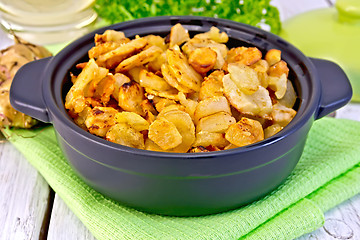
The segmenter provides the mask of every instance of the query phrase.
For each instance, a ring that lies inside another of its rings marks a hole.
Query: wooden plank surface
[[[50,189],[47,183],[42,177],[26,160],[9,142],[1,142],[0,146],[0,224],[1,228],[0,233],[0,239],[8,240],[19,239],[23,240],[32,239],[40,239],[47,231],[47,223],[43,224],[43,220],[46,215],[46,211],[49,204]]]
[[[39,236],[46,236],[47,233],[47,238],[53,240],[64,239],[69,240],[76,239],[83,240],[81,239],[91,240],[95,239],[89,231],[71,211],[61,199],[56,195],[52,207],[51,218],[48,232],[42,233],[40,231],[46,231],[46,225],[44,228],[43,222],[47,207],[52,204],[52,200],[49,188],[45,181],[35,170],[10,143],[0,143],[0,204],[1,208],[0,217],[0,239],[39,239]],[[301,236],[298,240],[313,239],[349,239],[353,240],[360,239],[360,194],[345,202],[326,213],[326,221],[324,227],[317,230],[312,233]],[[273,0],[272,3],[279,8],[281,18],[283,21],[297,14],[314,9],[327,7],[336,0]],[[360,104],[350,104],[345,107],[337,111],[337,117],[342,118],[348,118],[360,121]],[[8,39],[4,39],[4,35],[0,33],[0,48],[11,43]]]

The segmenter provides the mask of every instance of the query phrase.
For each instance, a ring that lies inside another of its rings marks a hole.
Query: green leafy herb
[[[126,21],[144,17],[174,15],[194,15],[212,17],[222,18],[240,22],[259,27],[277,34],[280,30],[281,26],[278,9],[270,4],[270,0],[241,0],[237,1],[231,0],[138,0],[134,1],[128,0],[97,0],[94,6],[95,10],[101,18],[111,23]]]

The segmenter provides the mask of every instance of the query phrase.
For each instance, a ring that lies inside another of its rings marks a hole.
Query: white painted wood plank
[[[48,232],[48,240],[76,240],[74,239],[81,240],[96,240],[94,236],[90,232],[83,224],[73,213],[57,194],[54,201],[52,214]]]
[[[309,234],[307,234],[297,239],[298,240],[306,240],[319,239],[323,240],[344,239],[356,240],[360,239],[360,193],[354,197],[348,200],[327,212],[325,215],[325,223],[323,227]]]
[[[328,7],[329,5],[327,1],[325,0],[271,0],[271,4],[279,9],[280,15],[280,19],[283,21],[298,14],[308,11],[321,8]]]
[[[0,146],[0,224],[1,228],[0,233],[0,239],[22,240],[31,239],[39,239],[44,216],[48,205],[49,189],[48,184],[17,150],[8,142],[2,142]]]

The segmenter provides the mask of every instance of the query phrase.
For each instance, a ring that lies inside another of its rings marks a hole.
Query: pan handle
[[[321,98],[318,110],[315,115],[316,119],[318,119],[329,114],[345,105],[351,100],[352,94],[352,90],[351,85],[348,78],[343,70],[338,65],[333,62],[327,60],[312,58],[310,58],[316,68],[318,73],[318,77],[321,83]]]
[[[10,90],[10,102],[13,108],[32,117],[44,122],[50,122],[47,109],[43,99],[42,86],[42,75],[47,65],[52,58],[53,57],[49,57],[27,63],[18,70],[13,79]]]

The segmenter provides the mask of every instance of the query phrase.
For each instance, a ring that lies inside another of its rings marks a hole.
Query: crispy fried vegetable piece
[[[178,146],[182,143],[182,136],[177,129],[174,123],[171,122],[165,118],[158,117],[150,126],[148,136],[150,140],[151,140],[163,149],[166,150],[174,148]]]
[[[85,122],[85,124],[90,133],[97,135],[101,137],[104,137],[109,129],[115,124],[116,124],[116,121],[115,117],[118,112],[118,111],[111,107],[94,107],[87,115]]]
[[[145,147],[143,134],[137,131],[126,123],[119,123],[114,125],[107,131],[106,136],[105,135],[106,140],[126,146],[140,149],[144,149]]]
[[[186,93],[189,93],[193,91],[193,90],[179,83],[179,81],[173,76],[171,72],[168,64],[163,64],[161,67],[161,71],[165,81],[174,88],[175,88],[179,91]]]
[[[172,87],[162,78],[158,76],[152,72],[149,72],[149,71],[145,69],[141,69],[139,73],[140,82],[140,86],[147,88],[150,88],[157,91],[164,91],[172,89]]]
[[[269,64],[271,66],[277,63],[281,60],[281,51],[277,49],[270,49],[265,55],[265,59]]]
[[[221,43],[216,42],[210,39],[194,38],[192,38],[187,42],[183,45],[182,49],[187,56],[189,56],[191,52],[198,48],[204,47],[208,47],[215,51],[217,54],[217,59],[215,64],[214,69],[220,69],[224,66],[225,62],[225,59],[227,55],[228,49],[226,45]]]
[[[96,61],[99,66],[109,68],[107,69],[112,69],[116,67],[121,62],[128,57],[132,55],[138,51],[144,48],[147,44],[147,43],[146,39],[142,38],[139,38],[132,40],[130,42],[121,45],[117,48],[99,56]]]
[[[165,42],[164,38],[163,38],[159,36],[150,34],[151,35],[144,36],[144,39],[146,39],[148,43],[148,46],[156,46],[160,48],[164,51],[167,49],[167,44],[166,46]]]
[[[277,98],[278,99],[282,99],[284,96],[286,92],[287,88],[287,81],[288,81],[285,73],[280,76],[281,77],[276,77],[272,76],[268,77],[268,87],[274,91]]]
[[[231,114],[230,106],[228,101],[227,100],[224,96],[220,96],[220,97],[207,98],[199,102],[196,107],[194,115],[194,123],[198,123],[201,118],[211,115],[218,112],[225,112]]]
[[[125,75],[120,73],[115,73],[117,74],[113,75],[115,80],[114,83],[114,89],[112,95],[118,102],[119,100],[119,94],[121,86],[126,83],[130,83],[131,80]]]
[[[278,124],[274,124],[272,125],[271,125],[264,129],[264,137],[265,139],[270,137],[274,135],[283,129],[284,128],[280,125]]]
[[[118,103],[120,107],[126,111],[129,111],[134,112],[140,115],[140,116],[144,116],[144,112],[140,105],[145,98],[143,88],[137,83],[132,81],[128,83],[124,83],[120,88],[118,98]]]
[[[273,110],[271,113],[272,118],[274,123],[277,123],[282,126],[286,126],[294,117],[296,115],[296,111],[294,109],[286,107],[279,103],[277,103],[273,105]]]
[[[208,47],[201,47],[203,48],[198,48],[191,52],[189,56],[189,63],[198,73],[203,74],[207,72],[213,68],[215,66],[217,58],[217,54],[215,51]]]
[[[264,139],[264,134],[263,129],[261,123],[255,120],[243,117],[240,121],[230,126],[226,132],[225,137],[229,142],[239,147],[244,146],[260,141]]]
[[[155,59],[163,52],[162,49],[156,46],[152,46],[148,48],[135,55],[125,59],[119,63],[120,64],[116,67],[115,72],[125,72],[131,69],[131,68],[141,66],[145,64],[154,60]]]
[[[229,126],[235,123],[236,123],[236,119],[226,112],[220,112],[201,118],[199,122],[196,127],[196,132],[208,132],[223,133],[227,130]]]
[[[285,94],[282,98],[277,101],[284,106],[289,108],[293,108],[297,98],[297,96],[293,86],[290,80],[287,80],[287,86]]]
[[[284,61],[282,60],[278,62],[270,67],[268,71],[268,75],[271,76],[277,77],[281,77],[281,75],[286,74],[286,77],[288,77],[289,72],[289,68],[287,67],[287,63]]]
[[[194,91],[199,91],[200,89],[202,78],[200,74],[198,73],[190,66],[186,57],[180,50],[180,49],[177,45],[172,48],[167,50],[166,55],[168,63],[168,67],[173,77],[175,77],[178,82],[182,85]]]
[[[196,138],[194,144],[193,142],[193,146],[197,147],[198,146],[208,147],[209,146],[214,146],[219,148],[223,148],[228,145],[229,145],[229,141],[225,139],[225,134],[221,133],[209,132],[205,131],[201,131],[201,132],[196,133]]]
[[[256,92],[251,95],[247,95],[238,89],[235,83],[230,78],[229,74],[226,74],[223,79],[224,93],[226,97],[229,101],[232,106],[240,112],[244,114],[247,114],[255,116],[259,116],[265,118],[270,118],[270,114],[272,110],[272,102],[268,91],[260,85]]]
[[[219,43],[227,43],[228,41],[228,36],[225,32],[221,32],[220,34],[220,30],[216,27],[212,26],[208,32],[197,34],[193,37],[195,38],[204,39],[209,39]]]
[[[262,54],[261,52],[258,48],[254,47],[248,47],[250,48],[244,47],[237,47],[229,50],[227,54],[227,62],[230,63],[240,63],[248,66],[253,64],[260,60],[262,58]]]
[[[224,72],[219,70],[217,70],[213,72],[207,77],[205,77],[203,82],[202,83],[199,93],[199,100],[203,100],[207,98],[215,97],[219,96],[223,96],[223,88],[222,79],[224,76]]]
[[[108,69],[99,67],[94,60],[95,59],[90,59],[83,70],[79,75],[76,80],[74,84],[70,89],[66,96],[65,101],[65,107],[75,113],[79,113],[83,111],[86,106],[88,106],[86,102],[85,97],[91,97],[94,92],[96,87],[96,83],[103,79],[108,73]],[[94,82],[93,86],[90,87],[92,89],[89,89],[89,84],[92,82]]]
[[[194,119],[194,115],[198,102],[191,99],[186,98],[185,94],[181,92],[179,92],[178,95],[179,101],[181,105],[185,107],[185,111],[190,115],[192,119]]]
[[[177,45],[180,45],[190,39],[188,32],[180,23],[176,24],[171,28],[169,42],[169,48],[172,48]]]
[[[106,30],[103,34],[95,34],[95,36],[94,40],[96,45],[98,45],[109,42],[123,43],[123,39],[126,39],[125,34],[122,32],[109,29],[110,30]]]
[[[228,66],[228,70],[230,74],[231,79],[242,92],[246,94],[250,95],[256,92],[260,86],[260,82],[257,75],[256,71],[249,67],[241,63],[229,63]]]
[[[122,112],[116,113],[115,117],[115,121],[118,123],[125,123],[129,125],[136,130],[140,132],[141,131],[148,130],[149,126],[149,123],[142,117],[140,115],[133,112],[130,112],[124,111]]]
[[[181,144],[171,150],[174,152],[186,153],[191,147],[193,143],[195,140],[195,127],[193,122],[189,114],[183,111],[179,110],[176,109],[172,110],[170,108],[166,108],[161,112],[159,113],[158,118],[162,117],[166,119],[174,124],[181,135],[182,136],[182,140]]]
[[[110,101],[110,97],[113,93],[115,88],[115,82],[116,80],[113,74],[108,74],[107,76],[100,80],[95,89],[94,95],[93,95],[95,99],[97,99],[104,105],[105,105]]]

